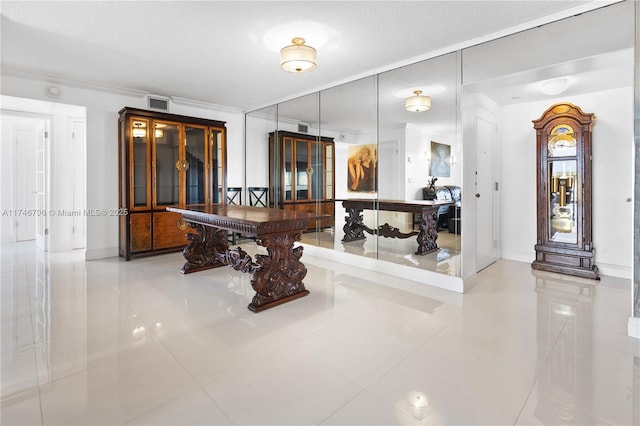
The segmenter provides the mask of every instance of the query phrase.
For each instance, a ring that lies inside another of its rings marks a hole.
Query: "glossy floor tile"
[[[472,290],[461,294],[308,255],[302,257],[308,271],[304,281],[310,295],[257,314],[246,309],[254,294],[249,276],[225,267],[182,276],[179,271],[184,259],[177,253],[125,261],[119,257],[84,262],[82,252],[39,253],[31,242],[0,246],[1,332],[1,425],[360,425],[640,425],[640,341],[626,336],[631,297],[631,282],[605,276],[598,282],[530,270],[530,264],[501,260],[469,279]],[[263,250],[248,240],[242,247],[252,255]]]

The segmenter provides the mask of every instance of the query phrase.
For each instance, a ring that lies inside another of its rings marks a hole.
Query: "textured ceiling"
[[[158,95],[178,97],[247,110],[263,106],[430,56],[434,52],[443,52],[453,46],[545,17],[604,4],[585,1],[297,1],[285,2],[263,1],[167,1],[161,2],[139,1],[79,1],[63,2],[1,1],[2,73],[45,76],[71,81],[138,90]],[[295,36],[301,36],[318,49],[318,69],[312,73],[293,75],[279,69],[278,49],[288,43]]]

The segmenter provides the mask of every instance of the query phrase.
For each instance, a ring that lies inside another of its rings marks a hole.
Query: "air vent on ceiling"
[[[298,123],[298,132],[303,133],[308,133],[309,127],[309,125],[305,123]]]
[[[154,110],[163,111],[167,112],[169,109],[169,98],[162,97],[154,95],[148,95],[148,108]]]

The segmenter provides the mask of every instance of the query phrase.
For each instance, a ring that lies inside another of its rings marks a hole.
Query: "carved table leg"
[[[187,261],[180,271],[185,274],[227,265],[220,260],[220,254],[225,253],[228,248],[227,234],[226,230],[203,225],[195,223],[188,222],[190,227],[195,228],[196,234],[187,233],[187,238],[190,242],[183,251],[183,255]]]
[[[348,208],[350,209],[346,209],[348,214],[345,218],[346,223],[343,227],[344,235],[342,242],[347,242],[361,240],[367,239],[365,238],[364,231],[365,228],[363,222],[362,209]]]
[[[437,228],[437,209],[436,211],[427,213],[422,213],[421,216],[420,231],[417,237],[418,249],[415,253],[417,255],[424,255],[439,249],[436,241],[438,237]]]
[[[256,255],[256,262],[259,266],[253,272],[251,284],[256,293],[248,308],[255,313],[310,294],[302,282],[307,272],[306,268],[300,260],[303,250],[302,246],[293,248],[294,242],[300,240],[303,233],[299,231],[267,235],[258,238],[256,242],[267,249],[268,255]]]

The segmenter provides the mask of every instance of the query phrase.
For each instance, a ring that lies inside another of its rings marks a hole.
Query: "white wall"
[[[456,141],[455,135],[440,135],[432,133],[428,126],[421,126],[407,125],[405,141],[406,145],[406,178],[405,199],[410,200],[423,199],[422,189],[427,186],[430,178],[431,161],[431,141],[443,144],[450,145],[451,153],[454,157],[459,150],[459,147]],[[451,165],[450,169],[451,173],[449,177],[437,177],[436,186],[451,185],[455,185],[460,186],[459,168],[457,163]]]
[[[595,262],[603,275],[631,278],[633,224],[633,204],[627,200],[633,198],[633,87],[602,91],[583,95],[551,99],[547,101],[503,106],[500,110],[500,128],[499,143],[501,154],[502,209],[501,214],[502,258],[530,262],[535,259],[536,227],[536,142],[532,121],[539,118],[548,107],[555,103],[567,101],[581,107],[584,112],[597,114],[593,130],[593,239],[595,250]]]
[[[60,95],[56,102],[86,107],[87,171],[87,190],[86,205],[88,209],[116,209],[118,205],[118,138],[117,129],[118,111],[125,106],[147,109],[145,93],[141,92],[89,86],[64,82],[52,82],[37,78],[26,78],[3,75],[1,93],[6,95],[38,100],[51,101],[45,94],[48,86],[57,86],[60,90]],[[195,116],[223,121],[227,121],[227,145],[228,181],[230,185],[244,186],[244,135],[243,114],[238,111],[201,104],[178,104],[171,102],[170,113]],[[118,255],[118,217],[87,217],[87,244],[86,259],[92,259]],[[54,190],[65,190],[59,187]]]
[[[274,121],[275,117],[271,119],[264,117],[248,116],[246,126],[246,183],[247,187],[269,187],[269,133],[274,131],[275,123]]]

